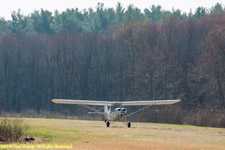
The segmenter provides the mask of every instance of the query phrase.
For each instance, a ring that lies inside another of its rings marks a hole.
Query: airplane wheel
[[[110,122],[108,120],[106,123],[107,128],[108,127],[110,126]]]
[[[128,122],[127,125],[129,129],[131,126],[131,122]]]

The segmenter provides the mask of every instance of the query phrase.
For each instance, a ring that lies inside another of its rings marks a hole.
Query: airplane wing
[[[62,104],[75,104],[90,105],[101,105],[99,106],[103,105],[102,106],[106,105],[110,105],[110,106],[114,105],[115,102],[105,101],[100,101],[86,100],[76,100],[62,99],[52,99],[52,102]]]
[[[105,101],[101,101],[85,100],[77,100],[61,99],[54,99],[51,101],[55,103],[66,104],[73,104],[90,105],[98,105],[102,106],[106,105],[110,106],[117,105],[129,106],[144,105],[162,105],[173,104],[178,102],[182,100],[160,100],[138,101],[127,101],[119,102]]]
[[[130,106],[145,105],[165,105],[172,104],[182,101],[180,100],[150,100],[152,101],[148,100],[150,101],[129,101],[119,102],[124,106]]]

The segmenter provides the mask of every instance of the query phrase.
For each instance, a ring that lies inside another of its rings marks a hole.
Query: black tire
[[[132,127],[131,126],[131,122],[128,122],[127,125],[128,128]]]
[[[110,122],[108,120],[106,123],[107,128],[108,127],[110,126]]]

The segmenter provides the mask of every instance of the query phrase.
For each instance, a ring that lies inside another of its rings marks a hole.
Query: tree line
[[[11,13],[11,20],[5,20],[4,18],[0,18],[0,34],[8,33],[19,34],[27,33],[31,32],[42,33],[49,33],[68,32],[72,31],[81,32],[103,32],[116,25],[125,23],[126,22],[137,22],[150,21],[158,23],[163,22],[168,22],[172,18],[176,18],[184,21],[193,18],[197,19],[206,16],[210,16],[216,14],[222,14],[224,7],[218,3],[210,9],[207,9],[203,7],[198,7],[193,13],[191,9],[189,14],[178,9],[174,9],[171,11],[163,10],[161,6],[153,5],[141,12],[141,10],[133,5],[129,5],[126,9],[119,3],[117,4],[116,8],[105,8],[103,3],[98,3],[95,9],[91,8],[80,10],[78,8],[72,9],[68,9],[62,12],[57,11],[56,9],[53,13],[47,10],[42,9],[34,11],[28,15],[23,15],[20,9]]]
[[[198,125],[218,126],[225,127],[225,118],[224,114],[225,104],[225,21],[225,11],[223,9],[210,15],[205,15],[199,18],[191,17],[183,20],[176,17],[168,17],[166,22],[162,21],[143,20],[128,22],[122,22],[111,27],[104,32],[96,30],[85,32],[81,32],[78,30],[71,30],[54,33],[44,32],[28,32],[24,34],[5,33],[0,35],[0,94],[1,110],[5,112],[16,113],[20,113],[29,110],[52,112],[60,112],[66,115],[75,115],[79,116],[87,114],[87,110],[75,105],[57,105],[50,102],[53,98],[76,99],[105,100],[112,101],[162,99],[182,99],[181,103],[170,106],[159,106],[148,109],[140,114],[142,117],[135,117],[130,119],[141,121],[145,121],[175,123],[186,123]]]

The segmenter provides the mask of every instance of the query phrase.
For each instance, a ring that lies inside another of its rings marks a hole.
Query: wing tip
[[[174,103],[177,103],[181,101],[181,99],[176,99]]]
[[[53,99],[51,100],[53,103],[57,103],[57,99]]]

